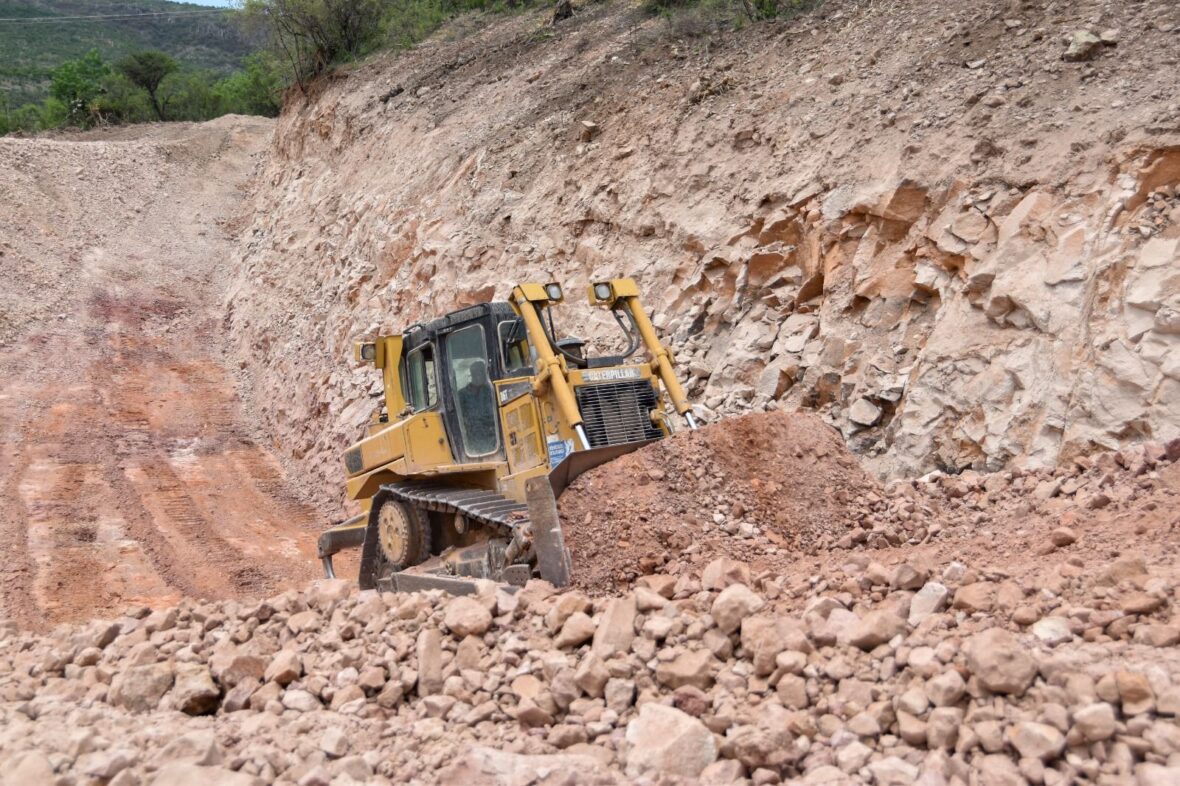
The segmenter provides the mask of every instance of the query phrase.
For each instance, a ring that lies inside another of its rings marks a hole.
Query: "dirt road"
[[[182,596],[218,598],[258,595],[300,583],[315,574],[314,537],[324,520],[288,485],[281,466],[256,439],[245,417],[222,352],[222,272],[230,253],[233,215],[255,161],[270,139],[269,121],[230,117],[210,124],[158,126],[120,137],[94,135],[74,140],[0,140],[0,308],[0,545],[6,564],[0,576],[0,614],[30,626],[80,619],[138,604],[174,603]]]

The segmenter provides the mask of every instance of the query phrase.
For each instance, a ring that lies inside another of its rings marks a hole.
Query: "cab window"
[[[515,376],[532,371],[532,362],[528,343],[523,323],[518,319],[501,321],[498,326],[502,363],[507,376]]]
[[[410,406],[417,412],[432,408],[437,402],[437,387],[433,344],[428,343],[409,352],[406,359],[405,374],[408,384],[406,388]]]
[[[453,391],[465,453],[470,457],[483,456],[496,452],[499,447],[496,398],[489,374],[486,346],[483,327],[477,324],[457,330],[447,337],[448,373]]]

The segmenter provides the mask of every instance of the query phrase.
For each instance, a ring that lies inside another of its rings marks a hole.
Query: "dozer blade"
[[[571,572],[571,558],[565,544],[559,518],[554,490],[545,476],[530,479],[526,483],[526,493],[535,554],[540,577],[557,587],[563,587],[569,584]]]
[[[544,477],[533,478],[526,483],[526,493],[533,536],[533,545],[541,578],[560,588],[569,585],[572,573],[571,555],[566,547],[556,502],[567,486],[583,473],[651,443],[657,440],[647,440],[592,449],[571,453],[548,474],[548,483]]]
[[[569,484],[584,472],[658,441],[654,439],[633,442],[573,452],[548,473],[554,496],[559,498]]]

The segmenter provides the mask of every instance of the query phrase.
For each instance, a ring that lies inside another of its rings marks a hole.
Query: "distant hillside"
[[[233,70],[251,49],[231,20],[228,12],[212,13],[210,7],[162,0],[0,0],[0,88],[6,95],[11,106],[39,100],[47,94],[50,72],[63,61],[78,57],[95,47],[109,61],[139,49],[157,49],[167,52],[186,65],[226,72]],[[174,15],[137,18],[100,18],[65,20],[64,17],[102,17],[163,13]],[[5,21],[44,18],[44,22]]]

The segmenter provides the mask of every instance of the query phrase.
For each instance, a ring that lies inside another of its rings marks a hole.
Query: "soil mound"
[[[721,555],[766,568],[792,553],[814,551],[833,545],[867,513],[866,494],[879,490],[846,448],[838,433],[812,414],[765,412],[730,418],[692,432],[682,432],[581,475],[564,493],[559,505],[566,536],[574,561],[576,583],[590,590],[609,590],[625,585],[638,576],[662,570],[672,561],[695,567]]]

